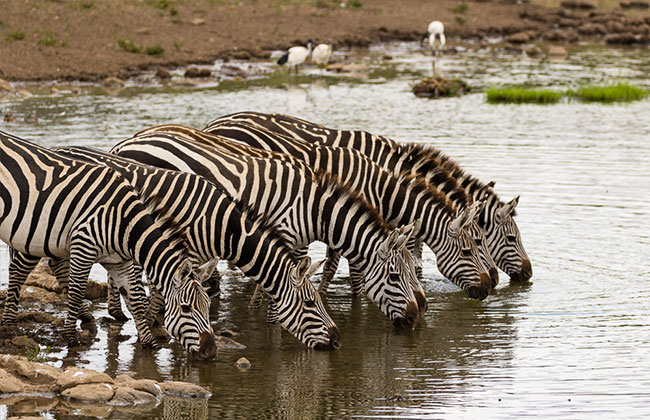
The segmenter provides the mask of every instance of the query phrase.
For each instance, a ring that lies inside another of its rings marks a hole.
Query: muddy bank
[[[83,1],[74,3],[31,0],[23,2],[5,2],[0,27],[0,66],[6,79],[14,81],[41,80],[74,80],[98,82],[110,76],[127,79],[147,69],[180,66],[192,63],[211,63],[216,59],[268,60],[272,52],[303,42],[310,37],[323,42],[332,39],[335,49],[392,40],[418,40],[430,20],[438,19],[444,21],[449,40],[507,37],[508,42],[521,43],[543,40],[558,42],[574,42],[585,39],[594,39],[614,43],[650,43],[650,12],[639,2],[625,3],[625,8],[603,11],[584,1],[564,2],[560,9],[551,9],[531,4],[497,1],[472,2],[412,0],[399,2],[376,0],[357,2],[323,1],[288,2],[266,1],[212,2],[197,1],[181,2],[159,2],[120,0],[112,2]]]

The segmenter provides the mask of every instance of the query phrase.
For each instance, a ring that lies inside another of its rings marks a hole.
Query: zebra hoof
[[[113,313],[109,312],[109,315],[113,318],[115,323],[124,323],[128,321],[129,319],[125,314],[121,312],[119,313]]]
[[[73,337],[65,337],[66,339],[67,347],[70,348],[75,348],[80,346],[81,344],[77,336],[76,335]]]

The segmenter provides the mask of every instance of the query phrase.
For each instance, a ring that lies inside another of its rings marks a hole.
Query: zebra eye
[[[307,299],[305,302],[305,306],[308,308],[315,308],[316,306],[316,305],[315,301],[311,299]]]
[[[462,251],[462,255],[465,257],[470,257],[472,254],[472,252],[470,248],[463,248]]]
[[[185,313],[189,313],[191,310],[191,308],[189,304],[181,304],[180,307],[181,307],[181,311]]]
[[[480,238],[475,238],[474,241],[475,242],[477,246],[481,246],[482,242]]]
[[[506,238],[508,242],[515,242],[517,237],[516,236],[511,234],[512,235],[507,235]]]
[[[399,282],[400,280],[400,276],[396,273],[389,273],[389,277],[391,281],[395,282]]]

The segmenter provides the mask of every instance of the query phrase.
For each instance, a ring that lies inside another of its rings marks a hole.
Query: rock
[[[238,50],[230,53],[231,56],[236,59],[242,59],[246,60],[251,58],[251,54],[250,51],[246,50]]]
[[[126,86],[125,85],[125,81],[116,77],[107,77],[102,81],[102,85],[106,87],[113,87],[113,88]]]
[[[197,398],[209,398],[212,394],[205,389],[197,385],[189,383],[183,382],[173,381],[159,384],[165,394],[188,397]]]
[[[525,51],[523,47],[518,45],[506,44],[503,49],[505,53],[510,54],[515,54],[513,55],[521,54]]]
[[[543,38],[547,40],[559,42],[572,42],[577,41],[578,35],[575,30],[561,29],[553,29],[548,31],[543,34]]]
[[[118,385],[112,398],[108,403],[111,405],[121,406],[125,406],[147,404],[157,404],[159,401],[157,397],[147,392],[137,390],[125,385]]]
[[[141,28],[137,28],[136,31],[137,34],[149,34],[151,30],[147,27],[139,27]]]
[[[61,394],[61,396],[67,399],[80,402],[89,403],[105,403],[112,399],[115,393],[113,387],[107,383],[93,383],[91,384],[81,384],[64,390]]]
[[[636,0],[636,1],[625,2],[621,1],[619,6],[623,9],[637,9],[642,10],[647,9],[650,7],[649,2]]]
[[[610,35],[605,38],[605,43],[608,44],[623,45],[627,45],[634,44],[639,42],[640,38],[636,38],[638,37],[633,34],[629,33],[622,34],[614,34]]]
[[[528,32],[520,32],[513,34],[509,35],[506,37],[506,41],[517,44],[520,44],[525,43],[530,41],[530,36]]]
[[[25,383],[12,375],[4,369],[0,368],[0,395],[4,394],[19,393],[25,392],[29,386]]]
[[[32,349],[38,347],[38,345],[34,339],[24,336],[15,336],[11,341],[11,343],[15,346],[19,348],[23,348]],[[13,362],[19,365],[23,363],[23,361],[19,360],[15,360],[17,361]]]
[[[57,387],[56,383],[59,379],[61,375],[60,370],[44,363],[32,362],[20,357],[5,355],[0,360],[0,367],[4,369],[15,377],[27,383],[33,388],[33,392],[42,391],[46,389],[49,391],[56,391]],[[11,341],[25,342],[25,337],[16,337]],[[38,346],[32,339],[27,339],[31,342],[28,348],[34,348]],[[45,385],[45,387],[38,387],[41,385]]]
[[[549,57],[559,58],[563,58],[568,56],[567,51],[564,47],[560,46],[551,45],[549,48],[548,53]]]
[[[127,386],[136,390],[146,392],[157,397],[162,395],[163,391],[156,381],[148,379],[134,379],[127,375],[120,375],[114,379],[116,383],[122,385]]]
[[[60,93],[59,89],[53,86],[51,87],[50,88],[50,95],[56,95]]]
[[[8,417],[7,420],[43,420],[43,417],[29,416],[17,416],[12,417]]]
[[[544,56],[544,52],[543,51],[540,47],[536,46],[528,47],[525,51],[528,56],[533,57],[540,57]]]
[[[239,368],[246,369],[251,368],[252,365],[251,364],[249,360],[244,357],[242,357],[235,362],[235,366]]]
[[[17,95],[24,99],[31,97],[32,95],[30,92],[24,89],[20,89],[16,91],[16,93]]]
[[[364,72],[368,71],[368,66],[365,64],[356,64],[354,63],[350,64],[338,63],[334,63],[327,66],[326,69],[331,71],[340,72]]]
[[[61,318],[55,316],[44,312],[38,312],[30,311],[28,312],[19,312],[16,317],[18,323],[26,323],[28,322],[42,324],[48,324],[59,327],[63,325],[65,320]]]
[[[198,80],[188,79],[175,79],[171,81],[171,85],[182,87],[194,87],[200,85],[202,82]]]
[[[50,292],[46,290],[39,287],[29,286],[24,286],[21,290],[20,297],[20,301],[37,301],[41,303],[63,303],[67,301],[66,297],[61,294]]]
[[[222,65],[219,71],[219,73],[227,77],[240,78],[245,78],[247,77],[247,73],[245,71],[238,67],[231,65]]]
[[[560,3],[561,7],[571,9],[592,10],[596,8],[596,6],[590,3],[585,1],[575,0],[565,0]]]
[[[189,78],[201,78],[210,77],[212,72],[208,69],[200,69],[196,67],[189,67],[185,72],[184,77]]]
[[[443,77],[436,77],[434,78],[424,78],[412,87],[412,91],[417,97],[436,98],[451,96],[456,96],[469,91],[469,86],[464,81],[455,79],[456,80],[447,79]]]
[[[3,79],[0,78],[0,91],[5,91],[12,92],[15,90],[13,86],[7,81]]]
[[[72,367],[65,370],[57,382],[61,389],[65,389],[82,384],[105,383],[111,384],[115,382],[106,374],[86,369]]]
[[[43,271],[43,265],[47,266],[47,262],[43,263],[40,263],[34,271],[30,274],[25,283],[25,285],[30,286],[35,286],[46,290],[52,292],[57,293],[61,293],[62,291],[61,287],[58,282],[54,276]]]
[[[225,329],[219,332],[220,337],[221,336],[230,338],[235,337],[240,335],[241,334],[230,329]]]
[[[155,77],[162,79],[169,79],[172,77],[170,72],[165,69],[164,69],[161,68],[156,71]]]
[[[596,23],[588,23],[583,24],[577,28],[578,33],[581,35],[591,36],[596,35],[603,35],[607,33],[607,31],[604,25]]]
[[[614,34],[623,32],[625,29],[625,27],[623,23],[619,21],[608,21],[605,25],[607,33],[609,33]]]
[[[195,18],[190,21],[190,23],[193,25],[201,25],[205,23],[205,20],[201,18]]]
[[[246,346],[238,342],[231,338],[222,336],[218,336],[214,338],[216,339],[217,348],[221,350],[226,349],[232,349],[241,350],[246,348]]]

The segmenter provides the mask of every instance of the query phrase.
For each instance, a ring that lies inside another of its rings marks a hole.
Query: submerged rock
[[[252,365],[248,359],[244,357],[242,357],[235,362],[235,366],[239,368],[246,369],[251,368]]]
[[[193,398],[209,398],[212,394],[205,389],[197,385],[189,383],[183,382],[173,381],[159,384],[165,394],[177,396],[181,396]]]
[[[112,386],[106,383],[94,383],[92,384],[81,384],[65,390],[61,393],[61,397],[74,401],[88,403],[103,403],[107,402],[113,398],[115,391]]]

